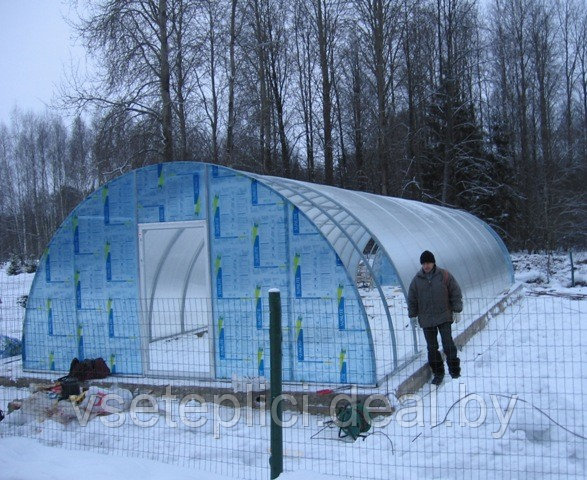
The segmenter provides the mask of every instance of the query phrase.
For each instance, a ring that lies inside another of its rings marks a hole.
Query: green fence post
[[[270,429],[271,439],[271,453],[270,457],[271,479],[275,479],[283,472],[283,449],[282,416],[281,398],[282,390],[282,350],[281,311],[280,291],[277,289],[269,289],[269,296],[270,322],[270,392],[271,400],[270,404],[271,412],[271,425]]]

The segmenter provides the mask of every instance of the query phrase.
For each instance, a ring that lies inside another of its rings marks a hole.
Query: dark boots
[[[433,376],[432,384],[439,385],[442,381],[445,374],[444,363],[441,355],[438,350],[428,350],[428,360]],[[456,356],[452,358],[447,358],[447,363],[450,376],[455,379],[460,377],[461,370],[460,365],[460,359]]]
[[[457,357],[455,357],[451,359],[447,359],[447,363],[449,371],[451,377],[456,379],[460,377],[461,370],[460,365],[460,359]]]
[[[442,383],[445,373],[444,369],[444,365],[442,357],[438,350],[434,350],[428,349],[428,359],[429,365],[432,371],[433,377],[432,384],[436,385],[440,385]]]

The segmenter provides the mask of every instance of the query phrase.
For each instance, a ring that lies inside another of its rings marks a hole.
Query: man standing
[[[410,284],[408,296],[408,313],[413,325],[418,320],[423,330],[425,339],[427,344],[428,360],[433,376],[432,384],[438,385],[442,382],[445,372],[442,357],[439,351],[438,333],[440,333],[443,349],[446,356],[449,372],[452,378],[458,378],[460,374],[460,360],[457,356],[457,350],[451,332],[451,325],[453,321],[453,314],[462,312],[462,296],[460,287],[454,277],[446,270],[436,266],[435,257],[431,252],[426,250],[421,254],[420,261],[422,267],[415,276]]]

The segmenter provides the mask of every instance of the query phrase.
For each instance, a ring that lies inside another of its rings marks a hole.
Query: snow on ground
[[[151,342],[149,346],[149,366],[152,374],[160,372],[166,373],[181,374],[196,376],[210,376],[212,367],[209,335],[207,331],[203,329],[199,331]],[[185,366],[186,372],[179,371],[180,366]]]
[[[576,286],[571,289],[571,282],[573,278],[571,267],[571,254],[530,254],[517,252],[510,255],[514,266],[516,281],[527,284],[529,291],[533,293],[556,292],[560,294],[585,294],[587,285],[587,252],[573,253],[574,281]]]
[[[447,379],[439,389],[427,385],[413,396],[396,398],[390,390],[386,396],[397,411],[391,416],[379,418],[367,438],[353,443],[338,440],[338,430],[325,425],[326,416],[286,416],[297,420],[295,425],[284,429],[285,480],[352,478],[447,478],[585,478],[587,474],[587,413],[583,407],[587,397],[587,370],[581,359],[587,340],[587,256],[575,255],[575,288],[570,287],[571,276],[568,255],[553,256],[548,262],[544,255],[513,254],[517,280],[525,283],[525,296],[502,313],[491,317],[488,326],[460,351],[463,373],[461,379]],[[204,413],[188,402],[182,405],[176,400],[157,404],[156,413],[124,414],[95,418],[82,427],[76,420],[64,425],[52,419],[39,423],[13,411],[0,425],[0,478],[19,480],[56,479],[81,474],[85,480],[103,479],[198,478],[206,480],[236,478],[269,478],[269,423],[267,414],[247,407],[236,409],[209,405]],[[30,395],[26,389],[0,388],[0,406],[4,411],[8,401]],[[0,326],[0,334],[17,326]],[[195,427],[195,419],[207,421]],[[0,285],[6,280],[0,271]],[[241,421],[230,422],[237,414]],[[175,427],[168,422],[180,419]],[[155,425],[145,426],[156,418]]]

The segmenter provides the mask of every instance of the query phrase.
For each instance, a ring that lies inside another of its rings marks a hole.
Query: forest
[[[84,198],[102,184],[126,172],[150,164],[182,160],[201,161],[251,171],[409,199],[466,210],[488,222],[511,250],[548,251],[587,247],[587,1],[583,0],[232,0],[71,0],[71,24],[96,68],[86,72],[71,68],[52,107],[42,114],[14,109],[9,121],[0,123],[0,262],[14,255],[30,259],[38,258],[65,217]]]

